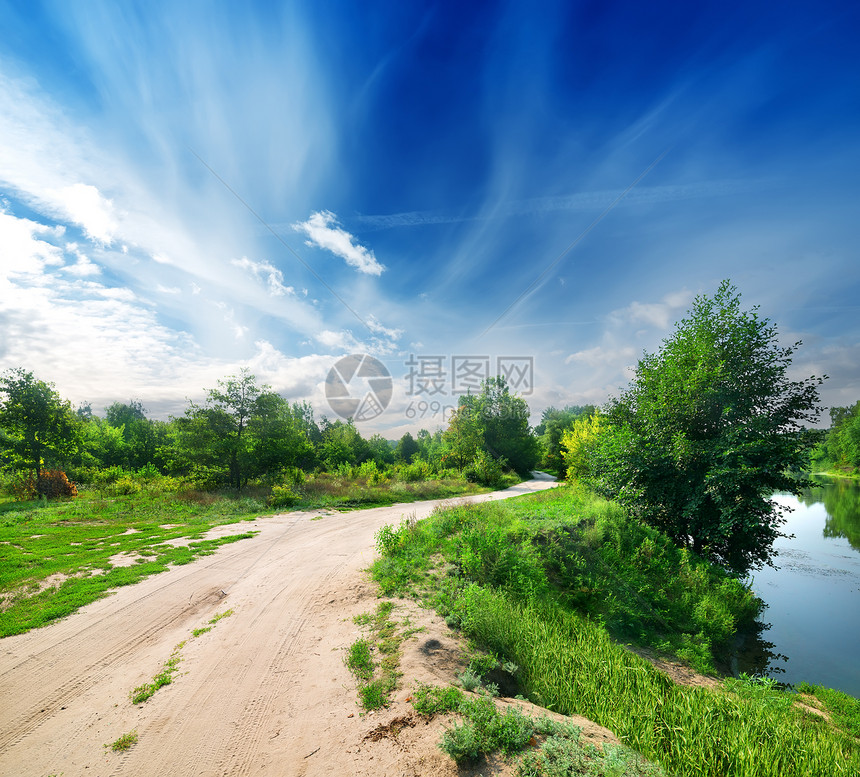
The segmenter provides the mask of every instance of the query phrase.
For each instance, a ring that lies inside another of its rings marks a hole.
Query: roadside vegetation
[[[408,618],[398,623],[392,616],[395,605],[390,601],[381,601],[373,613],[364,613],[353,619],[355,623],[366,628],[367,636],[358,639],[349,646],[345,660],[346,665],[357,680],[359,705],[367,712],[389,706],[391,695],[397,686],[402,642],[419,630],[411,627]]]
[[[383,527],[376,537],[381,557],[372,568],[384,594],[416,594],[431,601],[456,625],[460,615],[455,604],[461,591],[470,583],[502,589],[519,600],[551,600],[566,610],[575,611],[602,625],[617,639],[678,656],[704,672],[713,672],[721,651],[740,628],[751,624],[762,604],[741,581],[674,544],[654,529],[627,519],[621,508],[578,485],[548,490],[523,499],[439,510],[423,521]]]
[[[17,500],[12,496],[0,497],[0,637],[20,633],[65,616],[110,591],[214,552],[222,545],[253,537],[255,532],[238,530],[228,536],[206,539],[206,532],[216,527],[248,521],[287,509],[348,509],[482,492],[489,489],[461,478],[391,481],[368,486],[366,475],[343,468],[339,473],[310,476],[291,489],[295,497],[289,504],[273,502],[271,487],[249,486],[239,492],[229,489],[202,491],[191,482],[157,473],[152,467],[133,472],[117,467],[99,473],[98,482],[81,486],[76,498]]]
[[[563,714],[579,714],[614,731],[623,743],[673,774],[770,775],[850,775],[860,771],[860,746],[850,730],[796,706],[796,694],[777,689],[773,682],[749,678],[727,680],[717,689],[679,685],[617,640],[669,650],[704,669],[712,667],[715,654],[737,628],[757,614],[758,602],[740,581],[627,518],[621,509],[578,488],[562,488],[505,502],[438,510],[426,520],[385,527],[377,534],[380,557],[371,570],[385,593],[416,596],[433,605],[454,626],[503,661],[516,665],[518,686],[531,701]],[[466,732],[455,735],[467,751],[475,739]]]
[[[570,722],[557,720],[545,715],[537,718],[526,715],[514,705],[502,713],[488,695],[466,695],[456,687],[418,686],[411,698],[414,709],[427,720],[441,714],[454,713],[460,720],[447,728],[439,747],[459,764],[467,765],[475,763],[482,757],[499,752],[510,758],[519,756],[516,773],[518,777],[566,777],[570,775],[589,775],[595,777],[661,777],[665,772],[625,746],[606,744],[599,748],[580,740],[581,729]]]

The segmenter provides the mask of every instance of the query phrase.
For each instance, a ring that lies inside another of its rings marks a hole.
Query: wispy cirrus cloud
[[[441,211],[411,211],[396,213],[355,216],[355,220],[365,232],[409,227],[450,224],[497,219],[504,219],[558,212],[586,212],[602,210],[617,200],[623,189],[580,192],[566,195],[518,199],[499,202],[490,210],[472,213],[448,213]],[[777,185],[776,180],[764,179],[748,180],[719,179],[684,184],[638,187],[630,191],[618,205],[625,207],[637,204],[659,204],[706,198],[734,196],[764,191]]]
[[[349,265],[364,274],[379,276],[385,268],[377,260],[373,251],[357,243],[355,237],[341,227],[335,214],[329,211],[316,211],[306,221],[294,223],[291,228],[308,236],[307,245],[324,249],[342,258]]]

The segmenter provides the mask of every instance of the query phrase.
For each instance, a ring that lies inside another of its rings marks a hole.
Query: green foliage
[[[576,420],[593,414],[596,408],[592,405],[577,406],[566,406],[561,410],[551,407],[542,412],[541,422],[534,430],[540,441],[543,451],[543,467],[548,470],[562,477],[565,470],[565,463],[563,459],[563,437],[565,432],[572,428]]]
[[[445,688],[437,686],[421,685],[413,692],[411,699],[414,709],[420,714],[429,716],[458,710],[464,699],[463,693],[458,688],[451,686]]]
[[[364,680],[368,680],[372,679],[375,667],[372,658],[370,643],[365,639],[358,639],[350,647],[347,655],[346,662],[347,666],[354,675],[359,679]]]
[[[105,743],[105,748],[110,747],[111,750],[115,752],[123,752],[129,750],[138,740],[138,735],[135,729],[132,731],[123,735],[109,745]]]
[[[19,368],[6,371],[0,378],[0,452],[14,470],[30,471],[36,484],[36,492],[41,494],[41,475],[45,464],[60,464],[66,461],[76,449],[78,420],[68,401],[62,400],[52,385],[36,379],[32,373]]]
[[[553,733],[536,749],[526,754],[519,764],[516,773],[517,777],[576,777],[580,775],[592,777],[661,777],[665,774],[660,767],[647,761],[634,751],[622,746],[604,743],[600,749],[588,743],[579,742],[578,732],[562,734]]]
[[[398,459],[408,464],[412,463],[413,459],[419,452],[420,448],[417,442],[408,431],[402,436],[397,445],[396,454]]]
[[[573,481],[581,479],[587,479],[592,470],[592,460],[600,434],[602,422],[599,412],[595,411],[591,414],[574,419],[569,428],[564,431],[561,438],[561,454],[565,467],[565,472],[567,479]]]
[[[188,462],[191,473],[202,485],[227,483],[237,489],[245,487],[250,479],[266,474],[275,475],[283,469],[294,467],[308,456],[311,446],[303,427],[309,420],[295,417],[297,410],[278,395],[268,391],[268,386],[258,386],[254,375],[246,369],[239,374],[218,382],[218,388],[209,391],[206,405],[200,406],[190,403],[185,415],[175,420],[177,447],[182,457]]]
[[[285,508],[294,506],[301,498],[295,493],[290,485],[276,485],[272,487],[270,496],[267,499],[267,506],[274,508]]]
[[[831,470],[849,474],[860,472],[860,400],[852,406],[844,407],[832,407],[830,411],[831,425],[824,439],[816,446],[811,455],[812,466],[819,470]]]
[[[535,725],[533,720],[525,715],[516,707],[509,708],[502,715],[491,700],[485,697],[465,698],[461,701],[458,711],[465,719],[463,723],[454,725],[445,731],[440,748],[458,763],[475,761],[480,755],[500,751],[507,755],[521,751],[529,742],[535,733]]]
[[[702,671],[713,671],[715,658],[741,627],[747,626],[756,618],[762,604],[742,582],[677,546],[658,531],[627,518],[622,509],[580,488],[566,487],[516,500],[438,510],[425,520],[381,529],[376,539],[382,557],[372,566],[374,576],[386,593],[405,593],[413,586],[426,584],[431,557],[448,569],[434,595],[442,613],[456,626],[461,618],[455,607],[459,590],[467,582],[498,587],[521,599],[549,599],[605,624],[615,637],[679,655]]]
[[[798,493],[803,483],[788,473],[804,468],[807,453],[817,438],[802,425],[818,420],[818,388],[824,379],[814,376],[797,382],[788,377],[793,355],[799,345],[780,347],[776,327],[753,311],[742,311],[736,288],[723,281],[714,297],[697,297],[689,314],[656,354],[644,354],[630,387],[607,406],[607,421],[595,453],[592,482],[642,520],[660,529],[677,543],[741,573],[771,560],[781,520],[778,506],[770,498],[774,491]]]
[[[452,416],[443,437],[450,461],[461,469],[478,460],[481,453],[500,462],[502,466],[509,466],[522,476],[526,476],[536,465],[539,458],[540,446],[529,425],[529,411],[527,403],[521,398],[511,394],[504,377],[497,377],[484,380],[480,394],[460,397],[458,407]]]
[[[464,477],[471,482],[475,482],[488,487],[497,488],[505,484],[505,476],[504,471],[507,463],[504,458],[495,458],[482,449],[477,451],[473,459],[463,470]]]

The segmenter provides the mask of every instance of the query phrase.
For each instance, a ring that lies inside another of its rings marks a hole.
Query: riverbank
[[[518,665],[522,692],[534,702],[566,714],[580,714],[612,730],[622,741],[674,774],[774,775],[849,774],[860,772],[860,748],[852,735],[795,703],[797,696],[778,689],[774,683],[745,677],[720,681],[717,688],[678,686],[650,663],[618,645],[610,634],[634,633],[638,644],[655,644],[695,663],[713,659],[714,651],[741,621],[759,612],[753,596],[737,580],[683,558],[685,569],[658,538],[620,523],[612,505],[563,487],[557,491],[503,505],[439,511],[425,521],[384,528],[377,537],[382,557],[373,567],[373,574],[385,592],[417,596],[437,607],[449,623],[505,661]],[[678,609],[670,605],[679,599],[677,586],[687,590]]]

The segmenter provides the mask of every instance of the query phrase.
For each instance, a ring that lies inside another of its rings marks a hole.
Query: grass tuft
[[[129,750],[132,746],[138,742],[138,735],[135,729],[121,736],[112,743],[103,745],[107,748],[108,747],[115,752],[123,752]]]

